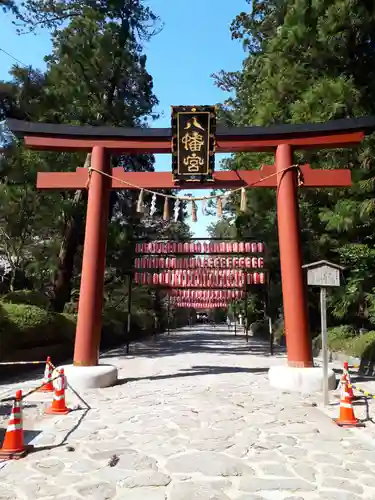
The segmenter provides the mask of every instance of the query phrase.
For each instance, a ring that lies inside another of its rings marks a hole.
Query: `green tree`
[[[233,92],[234,96],[221,106],[222,121],[237,125],[268,125],[280,123],[321,122],[334,119],[374,114],[374,61],[375,13],[371,2],[355,0],[336,0],[327,3],[323,0],[312,2],[308,0],[262,1],[254,0],[251,13],[241,13],[232,24],[232,37],[241,40],[247,52],[242,71],[235,73],[221,72],[214,76],[218,86]],[[373,192],[374,174],[374,138],[369,136],[358,151],[336,151],[306,152],[296,155],[296,160],[302,163],[308,162],[317,168],[352,167],[354,186],[349,189],[324,190],[302,189],[299,194],[304,261],[329,258],[346,264],[350,255],[352,265],[346,287],[345,300],[351,303],[344,306],[340,292],[332,304],[333,311],[345,311],[346,319],[362,324],[366,317],[367,302],[375,283],[375,273],[368,260],[366,265],[358,266],[358,242],[366,247],[362,253],[370,255],[374,242],[373,212],[375,203]],[[264,240],[270,251],[271,277],[279,282],[275,197],[271,191],[253,189],[248,192],[248,214],[237,216],[238,231],[244,234]],[[236,154],[227,164],[227,168],[257,168],[273,159],[263,154]],[[312,302],[312,313],[316,307],[316,302]]]
[[[146,58],[142,54],[142,48],[137,37],[139,33],[147,32],[147,17],[140,2],[132,2],[133,14],[129,12],[130,4],[120,12],[111,11],[112,6],[116,11],[117,6],[112,4],[106,9],[90,8],[81,3],[81,12],[76,11],[67,27],[53,33],[53,54],[47,58],[47,70],[45,74],[15,68],[14,81],[3,83],[0,90],[2,116],[59,123],[88,124],[109,124],[119,126],[144,126],[146,117],[150,114],[157,101],[152,91],[152,80],[146,69]],[[61,311],[70,297],[71,283],[77,252],[82,242],[85,200],[85,193],[78,192],[71,194],[65,193],[59,204],[61,211],[59,218],[62,228],[62,238],[57,267],[52,289],[52,303],[55,310]],[[152,169],[153,159],[148,154],[130,158],[123,156],[113,159],[113,165],[121,165],[130,170]],[[84,163],[89,167],[90,157],[79,155],[49,155],[49,159],[58,163],[61,170],[74,169]],[[134,193],[120,194],[112,193],[110,219],[115,208],[134,205]],[[64,160],[66,166],[60,167]]]

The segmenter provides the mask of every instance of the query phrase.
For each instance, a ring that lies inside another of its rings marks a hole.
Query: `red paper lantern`
[[[244,253],[245,249],[245,247],[244,242],[239,242],[238,247],[239,254],[240,253]]]
[[[264,244],[262,242],[258,242],[260,243],[257,243],[257,250],[259,253],[263,253],[264,251]]]
[[[259,257],[258,260],[258,268],[261,269],[264,267],[264,259],[263,257]]]
[[[263,272],[259,273],[259,279],[261,284],[264,284],[265,282],[265,274],[266,273]]]
[[[255,272],[253,275],[253,278],[254,284],[259,284],[259,273]]]
[[[245,242],[245,253],[250,253],[251,251],[251,243],[249,242]]]

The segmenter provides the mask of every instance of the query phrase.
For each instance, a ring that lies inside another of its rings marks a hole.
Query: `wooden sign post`
[[[327,311],[326,300],[328,287],[336,287],[340,286],[341,273],[345,267],[324,260],[301,266],[305,269],[307,269],[307,284],[311,286],[320,286],[320,301],[321,323],[322,355],[323,353],[323,397],[324,405],[329,405],[328,376],[328,364]]]

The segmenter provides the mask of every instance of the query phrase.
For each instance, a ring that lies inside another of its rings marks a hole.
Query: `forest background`
[[[219,105],[220,122],[231,126],[313,122],[375,114],[375,9],[371,0],[266,0],[253,2],[231,22],[232,37],[241,41],[246,49],[242,69],[236,72],[221,71],[213,75],[216,85],[234,96]],[[145,42],[158,33],[162,23],[143,0],[63,0],[55,2],[28,0],[20,7],[11,0],[0,0],[0,5],[25,27],[45,26],[51,30],[53,50],[46,58],[46,71],[14,65],[8,81],[0,82],[0,120],[10,117],[34,121],[57,123],[126,126],[151,126],[157,103],[151,75],[147,71]],[[43,193],[35,189],[36,171],[71,170],[88,164],[90,158],[77,154],[30,152],[19,142],[2,155],[0,166],[0,252],[4,263],[1,283],[0,324],[1,357],[19,356],[19,350],[65,346],[70,350],[74,336],[81,267],[87,197],[85,192]],[[361,356],[372,357],[375,338],[375,249],[374,136],[368,136],[359,149],[303,153],[296,160],[319,168],[351,168],[354,183],[350,189],[304,189],[299,192],[304,263],[327,259],[346,267],[344,285],[329,295],[330,347]],[[183,239],[191,236],[184,209],[177,223],[162,220],[162,202],[153,218],[136,212],[137,194],[129,191],[111,193],[103,334],[103,346],[124,340],[128,308],[128,272],[131,265],[133,239],[141,236]],[[257,239],[265,242],[270,256],[268,267],[270,272],[269,309],[280,342],[284,336],[275,201],[275,194],[272,190],[248,189],[246,214],[239,213],[239,200],[233,195],[225,206],[223,218],[209,228],[211,236]],[[132,287],[132,340],[150,331],[166,329],[168,308],[165,294],[147,287]],[[223,162],[226,169],[256,169],[273,159],[264,154],[236,154]],[[257,323],[256,334],[263,336],[264,296],[254,292],[249,297],[247,312],[250,321]],[[136,171],[152,171],[154,162],[151,154],[131,158],[122,156],[113,160],[115,164]],[[318,346],[319,314],[317,292],[309,290],[310,328]],[[190,312],[171,308],[169,322],[173,327],[186,323]],[[243,312],[244,304],[238,303],[235,310]]]

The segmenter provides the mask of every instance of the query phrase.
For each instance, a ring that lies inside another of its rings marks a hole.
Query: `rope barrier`
[[[28,392],[24,394],[23,394],[21,399],[23,400],[27,397],[36,392],[46,384],[44,382],[38,386],[37,387],[32,389]],[[13,401],[16,399],[15,396],[11,396],[9,397],[0,399],[0,403],[5,402]],[[50,380],[52,382],[60,377],[60,374]]]
[[[362,393],[365,397],[375,399],[375,395],[364,390],[353,384],[348,384],[348,387],[351,388],[352,388]]]
[[[38,391],[39,389],[45,385],[44,382],[42,384],[26,393],[22,395],[22,400],[34,393]],[[50,380],[52,382],[60,377],[60,374]]]
[[[141,187],[123,180],[117,177],[102,171],[90,166],[88,169],[89,173],[89,179],[91,178],[91,174],[93,171],[135,189],[166,198],[182,201],[198,201],[216,199],[220,197],[227,197],[240,190],[250,188],[264,181],[276,176],[284,173],[289,170],[296,169],[298,174],[298,186],[303,185],[303,176],[298,164],[294,164],[283,169],[278,172],[273,173],[258,180],[246,186],[242,186],[229,191],[221,195],[212,195],[200,197],[184,196],[177,196],[158,192],[150,189],[142,188]],[[179,186],[175,187],[179,189]]]
[[[4,362],[0,362],[0,366],[17,365],[22,365],[33,364],[35,365],[40,364],[44,364],[46,363],[45,359],[44,361],[14,361]]]

